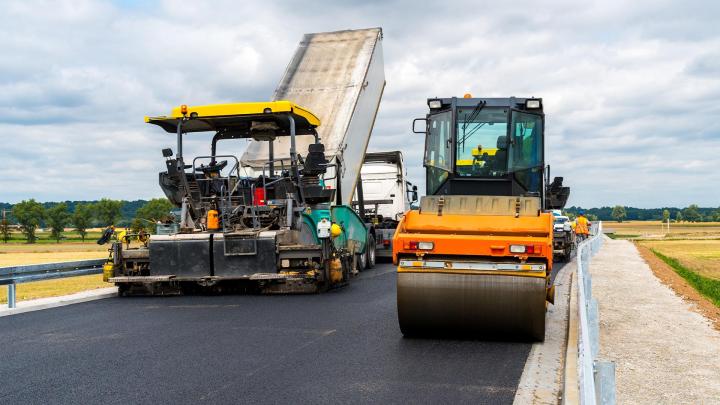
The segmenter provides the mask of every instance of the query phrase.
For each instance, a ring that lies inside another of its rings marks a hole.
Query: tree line
[[[613,207],[589,208],[584,210],[587,216],[593,218],[607,221],[614,220],[618,221],[633,220],[655,220],[667,222],[668,220],[678,222],[720,222],[720,208],[706,208],[700,207],[696,204],[692,204],[684,208],[669,207],[646,209],[623,206],[617,205]],[[584,209],[580,207],[570,207],[566,211],[573,216],[580,210]]]
[[[172,219],[171,211],[176,207],[165,198],[160,198],[144,201],[142,205],[135,208],[131,220],[123,216],[128,212],[123,210],[129,202],[104,198],[95,202],[80,203],[74,202],[47,203],[43,204],[32,199],[22,201],[9,207],[0,221],[0,237],[7,244],[13,228],[18,226],[28,243],[35,243],[37,239],[36,230],[42,226],[49,228],[51,238],[59,242],[66,228],[71,227],[75,229],[84,242],[88,229],[95,226],[100,227],[106,227],[111,225],[122,226],[129,226],[135,231],[143,230],[152,232],[156,222],[166,222]]]

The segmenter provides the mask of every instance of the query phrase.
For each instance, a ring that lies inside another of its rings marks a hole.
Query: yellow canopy
[[[278,135],[289,135],[289,122],[286,115],[291,115],[295,120],[296,134],[301,135],[315,133],[315,127],[320,126],[320,120],[310,111],[289,101],[274,101],[270,102],[251,102],[195,106],[188,106],[185,115],[182,114],[183,106],[174,108],[169,116],[151,117],[145,117],[145,122],[160,126],[168,132],[176,132],[178,123],[184,117],[188,118],[183,124],[183,132],[194,132],[231,130],[235,132],[249,132],[253,122],[276,122],[279,131]]]

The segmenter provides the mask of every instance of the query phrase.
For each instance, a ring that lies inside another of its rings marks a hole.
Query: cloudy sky
[[[0,202],[16,202],[30,197],[45,201],[109,198],[132,199],[162,196],[156,174],[165,166],[159,149],[173,145],[173,136],[143,122],[143,115],[167,114],[174,105],[269,99],[303,33],[381,26],[384,32],[384,53],[387,84],[369,149],[374,150],[402,149],[412,180],[423,184],[422,154],[423,139],[410,131],[411,119],[425,115],[427,96],[530,96],[543,97],[547,119],[547,156],[554,175],[563,175],[572,189],[570,204],[588,207],[619,204],[644,207],[689,205],[720,206],[720,1],[701,1],[475,1],[429,2],[405,1],[218,1],[200,5],[198,1],[20,1],[4,1],[0,18],[0,148]],[[193,140],[187,153],[206,153],[207,139]]]

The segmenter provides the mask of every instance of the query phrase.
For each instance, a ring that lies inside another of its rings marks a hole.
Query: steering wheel
[[[219,172],[227,166],[227,160],[222,160],[224,161],[217,162],[214,164],[203,165],[203,164],[196,168],[196,171],[202,172],[205,174],[207,174],[215,172]]]

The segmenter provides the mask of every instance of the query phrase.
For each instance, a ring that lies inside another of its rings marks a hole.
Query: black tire
[[[532,330],[531,335],[534,341],[539,342],[544,342],[545,340],[545,331],[546,327],[545,322],[540,323],[542,324],[537,324],[532,326]]]
[[[373,235],[369,235],[365,255],[366,256],[365,263],[365,269],[370,269],[374,267],[376,263],[376,243],[375,239]]]
[[[355,270],[359,272],[363,271],[366,268],[367,264],[367,257],[365,253],[361,253],[363,254],[356,254],[354,264]]]

